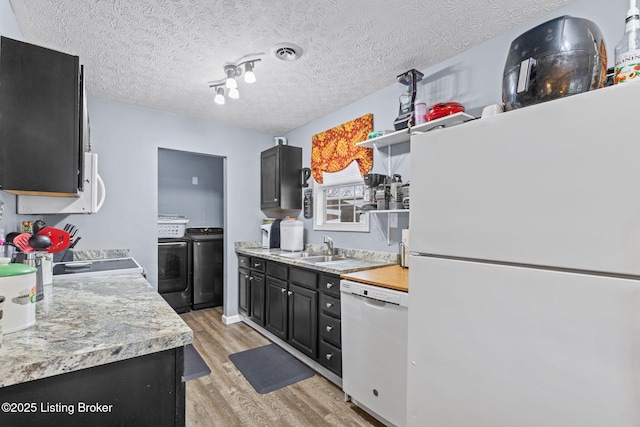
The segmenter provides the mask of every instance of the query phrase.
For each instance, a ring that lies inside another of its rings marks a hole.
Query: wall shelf
[[[409,214],[411,210],[407,209],[398,209],[396,210],[372,210],[366,211],[370,214],[373,214],[378,229],[381,234],[386,240],[388,247],[392,244],[390,233],[392,228],[400,228],[396,217],[396,226],[391,228],[391,214]],[[386,216],[386,222],[380,217],[383,217]]]
[[[410,141],[411,134],[426,132],[440,126],[448,127],[457,125],[477,118],[464,112],[460,112],[415,126],[410,128],[401,130],[357,143],[358,146],[370,148],[380,148]]]

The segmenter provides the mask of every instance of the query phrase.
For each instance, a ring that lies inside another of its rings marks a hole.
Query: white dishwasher
[[[355,404],[388,425],[406,426],[407,364],[408,295],[404,292],[342,279],[340,284],[341,298],[341,332],[342,336],[343,390]]]

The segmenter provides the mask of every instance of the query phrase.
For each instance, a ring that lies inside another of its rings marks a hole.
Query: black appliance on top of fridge
[[[186,228],[185,239],[191,241],[192,262],[191,266],[192,286],[192,309],[199,309],[223,305],[224,247],[223,228],[213,227]]]

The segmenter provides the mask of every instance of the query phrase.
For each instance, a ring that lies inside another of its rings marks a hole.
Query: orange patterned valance
[[[323,132],[317,134],[312,137],[312,148],[311,169],[314,179],[319,183],[323,182],[322,172],[337,172],[346,168],[353,160],[357,162],[361,175],[369,173],[373,165],[373,149],[357,146],[356,143],[366,140],[369,133],[373,131],[373,114],[367,114],[363,116]]]

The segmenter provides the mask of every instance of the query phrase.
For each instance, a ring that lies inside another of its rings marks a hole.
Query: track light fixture
[[[257,80],[253,70],[256,62],[262,61],[259,59],[252,59],[241,62],[236,65],[230,64],[224,66],[224,70],[226,78],[221,81],[208,82],[210,87],[217,91],[213,101],[218,104],[225,104],[224,88],[228,88],[228,96],[232,99],[238,99],[239,95],[238,84],[236,78],[242,75],[244,70],[244,81],[247,83],[253,83]]]
[[[225,104],[224,90],[222,86],[218,86],[214,89],[216,90],[216,94],[214,98],[214,102],[218,104]]]

